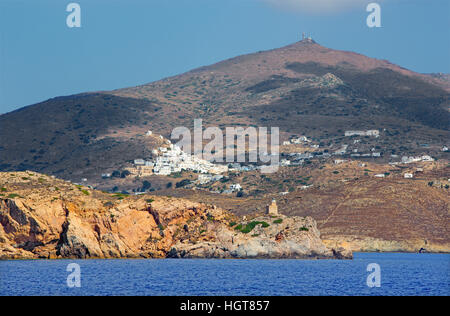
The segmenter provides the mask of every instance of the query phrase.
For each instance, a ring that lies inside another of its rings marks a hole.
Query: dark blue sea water
[[[143,260],[86,260],[0,261],[0,295],[196,295],[222,295],[226,296],[243,295],[266,295],[271,296],[290,295],[450,295],[450,255],[430,254],[369,254],[357,253],[352,261],[324,260]],[[70,273],[65,270],[70,263],[77,263],[81,270],[81,288],[71,288],[67,286],[67,278]],[[369,274],[366,266],[371,263],[377,263],[381,269],[381,287],[368,288],[366,281]]]

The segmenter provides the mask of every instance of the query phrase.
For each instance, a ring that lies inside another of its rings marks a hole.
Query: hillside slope
[[[279,126],[284,139],[293,134],[306,135],[326,145],[339,144],[345,130],[360,129],[380,129],[383,133],[384,139],[373,141],[384,152],[395,152],[399,154],[411,154],[422,151],[419,144],[425,143],[432,146],[442,146],[450,139],[449,83],[438,78],[418,74],[384,61],[366,57],[356,53],[332,50],[306,40],[278,49],[241,56],[146,85],[107,92],[84,94],[53,99],[0,116],[0,170],[7,171],[28,169],[57,175],[66,179],[97,176],[104,172],[111,172],[132,159],[149,157],[153,146],[143,135],[148,129],[169,137],[173,127],[182,126],[193,128],[193,118],[203,118],[205,126]]]
[[[339,164],[321,164],[313,163],[307,166],[282,168],[277,174],[262,175],[257,172],[243,173],[230,178],[230,183],[240,183],[244,189],[244,198],[233,195],[216,194],[197,190],[167,190],[156,193],[163,195],[181,196],[189,200],[211,203],[239,215],[263,211],[273,198],[277,200],[279,212],[289,216],[310,216],[316,220],[321,236],[328,245],[333,247],[344,246],[355,251],[388,251],[418,252],[422,249],[431,252],[450,252],[450,210],[449,183],[450,165],[446,162],[422,164],[412,164],[408,166],[394,166],[372,163],[362,164],[356,160]],[[405,179],[404,174],[408,172],[414,173],[414,179]],[[384,178],[376,178],[375,174],[389,174]]]

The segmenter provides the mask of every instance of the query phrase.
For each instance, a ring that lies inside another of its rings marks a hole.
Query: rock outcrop
[[[346,252],[342,249],[329,249],[322,242],[314,220],[310,217],[303,218],[299,217],[288,217],[280,215],[276,217],[261,216],[234,226],[232,230],[218,223],[212,223],[208,226],[204,236],[215,236],[196,243],[186,239],[177,242],[171,249],[168,256],[178,258],[331,258],[335,257],[340,259],[351,258],[352,254]]]
[[[351,253],[326,247],[321,240],[314,220],[310,218],[279,216],[275,218],[264,216],[256,217],[244,221],[234,215],[214,206],[168,197],[136,196],[104,193],[42,175],[28,172],[0,173],[0,259],[81,258],[251,258],[351,258]]]

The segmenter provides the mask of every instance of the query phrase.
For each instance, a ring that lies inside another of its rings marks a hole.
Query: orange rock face
[[[264,256],[269,257],[335,257],[332,251],[324,246],[315,228],[309,233],[302,232],[295,235],[289,243],[276,245],[273,237],[286,227],[274,228],[254,227],[258,235],[239,231],[231,227],[230,223],[240,220],[233,215],[213,206],[170,197],[130,196],[104,193],[58,180],[42,175],[26,172],[19,173],[0,173],[0,187],[4,188],[0,197],[0,259],[39,258],[146,258],[184,257],[180,254],[190,253],[192,257],[236,257],[240,258]],[[316,223],[311,219],[299,219],[290,219],[291,225],[308,223],[314,228]],[[201,252],[191,251],[196,246]]]

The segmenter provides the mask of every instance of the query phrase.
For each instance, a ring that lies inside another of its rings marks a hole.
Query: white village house
[[[405,164],[407,164],[417,162],[433,162],[434,160],[431,156],[427,155],[425,155],[421,156],[413,157],[403,156],[401,162]]]
[[[345,131],[345,135],[346,137],[357,136],[368,136],[379,137],[380,135],[380,134],[379,130],[369,130],[365,131]]]

